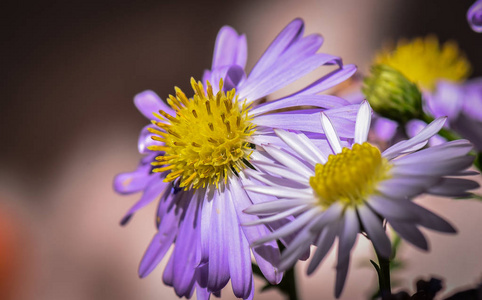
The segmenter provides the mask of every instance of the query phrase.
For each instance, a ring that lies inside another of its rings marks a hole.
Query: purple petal
[[[307,275],[311,275],[320,264],[326,255],[333,245],[336,235],[338,228],[338,222],[326,225],[323,229],[321,233],[316,244],[317,248],[310,262],[307,271]]]
[[[359,208],[358,211],[363,227],[369,238],[372,242],[377,253],[383,257],[389,258],[391,253],[391,244],[383,228],[382,221],[368,206],[364,205]]]
[[[223,90],[225,91],[229,91],[236,88],[241,82],[245,80],[246,76],[246,75],[243,68],[237,65],[232,65],[226,72],[226,74],[224,78],[224,85]]]
[[[228,254],[229,270],[233,291],[236,297],[241,298],[248,298],[252,292],[253,278],[251,266],[251,257],[249,244],[240,227],[233,202],[237,200],[231,198],[231,194],[227,193],[225,206],[225,226],[224,231]]]
[[[277,284],[282,280],[283,273],[278,271],[274,266],[279,264],[280,254],[276,241],[271,241],[253,249],[253,253],[257,263],[266,279],[273,284]],[[236,179],[232,179],[230,182],[229,190],[232,199],[235,199],[234,206],[240,223],[246,223],[251,221],[258,220],[257,216],[250,215],[243,213],[243,210],[252,205],[253,203],[246,193],[246,191],[241,187],[241,183]],[[246,237],[247,241],[251,244],[270,233],[269,229],[265,226],[242,226],[242,229]],[[264,197],[253,193],[249,195],[252,198],[262,198]],[[249,181],[242,179],[243,185],[250,185]],[[255,202],[265,202],[261,200]]]
[[[448,117],[449,122],[456,119],[461,111],[465,96],[465,93],[463,85],[446,81],[438,81],[435,92],[433,94],[429,94],[423,95],[428,108],[433,116],[436,118],[445,116]]]
[[[427,241],[424,236],[418,228],[413,224],[401,221],[390,219],[392,218],[387,218],[387,220],[394,230],[405,240],[409,242],[415,246],[423,250],[428,250],[428,245]]]
[[[296,130],[319,133],[323,133],[319,112],[318,110],[307,110],[303,111],[296,111],[290,112],[274,113],[267,115],[258,116],[253,119],[253,123],[259,126],[263,126],[288,130]],[[353,138],[354,135],[355,119],[350,120],[338,115],[337,109],[331,109],[324,112],[329,116],[337,131],[340,137],[349,138]]]
[[[482,32],[482,0],[478,0],[470,7],[467,13],[467,19],[472,29],[476,32]]]
[[[153,238],[142,259],[139,268],[138,272],[140,277],[143,278],[150,274],[155,268],[159,263],[167,252],[174,240],[176,236],[177,232],[177,222],[173,222],[171,227],[169,231],[158,232]]]
[[[113,186],[115,191],[122,194],[129,194],[138,192],[144,189],[152,179],[151,168],[151,164],[142,164],[141,162],[135,171],[131,172],[121,173],[117,175],[114,179]]]
[[[374,122],[373,128],[377,137],[383,141],[390,141],[394,136],[396,132],[397,126],[398,128],[398,123],[389,119],[388,119],[381,117],[377,117]]]
[[[405,199],[393,199],[387,198],[377,195],[372,195],[368,201],[368,205],[384,218],[389,218],[394,220],[403,221],[416,221],[420,218],[409,208],[404,205],[406,203],[412,203]]]
[[[147,130],[149,129],[147,128],[155,128],[154,126],[150,125],[146,125],[141,131],[141,132],[138,139],[138,150],[140,154],[145,154],[152,153],[152,151],[148,150],[147,147],[155,145],[162,145],[165,144],[159,141],[156,141],[152,139],[153,134]]]
[[[262,80],[257,79],[253,80],[249,75],[243,85],[239,87],[239,95],[240,99],[246,99],[250,102],[263,97],[286,86],[302,77],[321,66],[331,62],[339,58],[334,56],[320,53],[320,54],[311,55],[303,58],[297,58],[296,62],[291,54],[290,56],[292,59],[287,58],[283,60],[288,64],[283,66],[283,69],[270,70]]]
[[[161,179],[159,174],[154,174],[150,176],[149,181],[140,200],[133,205],[124,216],[121,221],[121,225],[125,225],[130,219],[135,212],[148,204],[154,200],[162,194],[168,184]]]
[[[171,115],[175,115],[175,112],[167,104],[162,101],[156,93],[150,90],[148,90],[137,94],[134,98],[134,103],[137,108],[146,118],[150,120],[154,118],[153,113],[162,110]]]
[[[250,115],[256,116],[272,111],[280,109],[293,107],[304,106],[313,106],[327,109],[336,108],[351,104],[343,98],[329,95],[295,95],[297,96],[286,97],[281,99],[268,102],[260,105],[251,110]]]
[[[466,191],[474,189],[481,187],[478,183],[474,181],[466,179],[452,178],[444,178],[439,184],[435,186],[430,188],[427,192],[434,195],[449,197],[464,197],[472,195]]]
[[[338,262],[343,261],[349,258],[351,250],[355,243],[358,234],[360,230],[359,226],[359,222],[358,218],[354,209],[349,208],[345,210],[344,217],[344,222],[341,228],[339,238],[339,245]]]
[[[475,120],[482,121],[482,78],[479,78],[474,79],[470,80],[465,83],[465,98],[463,102],[463,114]]]
[[[298,95],[302,95],[317,94],[330,88],[335,86],[351,77],[352,75],[356,73],[357,68],[355,65],[349,64],[350,65],[345,65],[340,68],[333,71],[324,76],[311,84],[305,88],[290,96]]]
[[[229,273],[228,250],[226,246],[228,242],[226,238],[228,234],[224,232],[231,229],[225,223],[226,219],[230,217],[227,213],[225,206],[229,198],[225,196],[225,193],[221,193],[219,190],[215,192],[213,200],[211,216],[210,221],[211,221],[209,241],[209,267],[208,265],[209,272],[207,284],[208,289],[212,291],[217,291],[222,289],[226,285],[229,280]]]
[[[216,39],[214,52],[212,66],[213,70],[219,67],[232,65],[234,64],[244,68],[246,63],[247,57],[247,44],[245,35],[238,35],[236,31],[232,28],[228,26],[225,26],[220,29]]]
[[[383,152],[383,156],[387,158],[387,159],[391,159],[401,154],[415,151],[425,146],[426,141],[437,133],[443,126],[447,118],[438,118],[432,122],[426,127],[419,132],[416,136],[408,140],[402,141],[392,146]]]
[[[343,290],[347,275],[348,271],[350,258],[349,256],[340,261],[340,250],[339,253],[338,263],[336,267],[335,291],[335,297],[338,298],[341,294]]]
[[[186,202],[188,206],[184,216],[183,220],[180,224],[178,235],[172,257],[174,259],[173,264],[173,286],[177,295],[181,297],[188,295],[192,290],[195,281],[196,255],[196,251],[198,243],[200,214],[199,203],[196,201],[189,201],[193,198],[192,193],[184,192],[180,193],[184,193],[181,201]]]
[[[258,61],[250,73],[250,77],[257,77],[272,65],[286,48],[302,37],[303,33],[304,27],[303,21],[300,19],[296,19],[291,22],[281,31]]]

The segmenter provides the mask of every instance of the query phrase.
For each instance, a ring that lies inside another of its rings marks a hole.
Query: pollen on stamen
[[[325,208],[336,202],[340,203],[344,206],[354,206],[362,204],[368,196],[375,192],[377,183],[390,177],[389,171],[391,166],[387,160],[381,156],[380,150],[366,142],[362,144],[354,144],[352,148],[343,148],[342,152],[328,157],[328,161],[324,164],[317,164],[315,167],[315,176],[310,178],[310,185],[317,196],[320,205]]]
[[[248,113],[251,107],[244,102],[239,102],[235,89],[224,93],[222,79],[219,84],[219,90],[215,93],[209,81],[205,90],[202,83],[191,79],[191,84],[194,94],[192,98],[188,98],[179,88],[175,87],[175,97],[170,95],[167,102],[175,111],[176,115],[171,115],[164,111],[153,114],[158,119],[151,122],[159,128],[148,130],[153,134],[152,138],[157,141],[162,142],[162,146],[150,146],[149,149],[155,151],[164,151],[164,155],[158,156],[153,164],[162,168],[153,168],[153,172],[171,171],[164,179],[170,182],[179,178],[180,187],[185,189],[205,187],[212,184],[218,188],[220,182],[226,183],[228,177],[248,166],[252,149],[250,141],[250,137],[256,130]]]

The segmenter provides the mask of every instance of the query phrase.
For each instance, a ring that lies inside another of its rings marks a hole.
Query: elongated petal
[[[355,243],[358,234],[360,230],[359,226],[359,222],[358,218],[354,209],[345,209],[344,218],[344,222],[341,228],[339,236],[339,247],[338,262],[345,260],[345,258],[349,257],[351,250]]]
[[[322,230],[320,235],[316,244],[317,248],[310,262],[307,270],[307,274],[310,275],[313,273],[320,264],[333,245],[336,235],[337,230],[338,232],[338,224],[336,221],[335,223],[326,225]]]
[[[263,237],[255,241],[252,245],[254,247],[258,245],[264,244],[266,242],[272,241],[291,234],[299,230],[311,221],[311,219],[319,213],[316,209],[312,209],[303,213],[295,218],[292,222],[288,223],[282,227]]]
[[[291,199],[284,199],[282,198],[277,200],[261,203],[255,204],[251,206],[244,210],[245,213],[259,215],[267,215],[271,214],[280,213],[298,206],[312,204],[314,200],[308,199],[304,200],[295,199],[297,200]]]
[[[265,146],[265,150],[275,159],[280,163],[284,165],[288,168],[297,173],[307,178],[313,176],[313,170],[309,168],[305,165],[299,160],[295,157],[284,151],[275,147]]]
[[[274,266],[278,265],[280,257],[280,253],[276,241],[271,241],[252,249],[255,259],[263,274],[268,281],[274,284],[280,283],[283,273],[277,270]],[[242,213],[245,209],[253,204],[246,192],[241,186],[241,182],[238,182],[235,178],[230,181],[229,191],[231,194],[232,199],[237,199],[233,201],[238,217],[239,223],[246,223],[257,219],[259,217]],[[241,226],[247,240],[250,244],[262,237],[268,235],[270,232],[266,226]],[[251,184],[249,181],[241,177],[243,186]],[[256,198],[256,195],[251,196]]]
[[[121,225],[125,225],[130,219],[135,212],[148,204],[153,201],[158,197],[160,197],[163,192],[168,185],[168,183],[162,181],[156,176],[151,176],[149,182],[147,186],[144,190],[143,194],[140,200],[137,201],[128,211],[124,216],[121,221]]]
[[[247,44],[245,35],[238,35],[236,31],[232,28],[228,26],[223,26],[220,30],[216,39],[214,52],[212,66],[213,70],[219,67],[223,66],[236,64],[244,68],[246,63],[247,57]]]
[[[273,41],[262,56],[258,61],[251,71],[250,76],[256,77],[263,72],[276,61],[277,58],[289,45],[293,43],[301,37],[303,33],[304,27],[303,21],[300,19],[295,19],[286,26],[278,35]]]
[[[356,121],[355,132],[355,137],[354,139],[355,143],[361,144],[365,142],[366,142],[371,122],[371,109],[369,103],[368,105],[368,101],[364,100],[360,106],[359,112],[358,112]]]
[[[289,146],[299,155],[304,159],[309,162],[314,166],[318,163],[324,162],[319,159],[324,158],[321,151],[316,151],[316,155],[312,150],[314,149],[317,150],[314,145],[310,141],[309,143],[301,138],[296,134],[288,132],[283,130],[279,130],[275,129],[275,133]]]
[[[383,156],[387,158],[387,159],[391,159],[401,154],[411,151],[415,151],[421,148],[425,145],[429,138],[436,134],[443,126],[447,118],[439,118],[435,120],[422,130],[414,137],[408,140],[400,142],[394,145],[383,152]]]
[[[439,184],[428,189],[427,192],[431,194],[436,195],[450,197],[463,197],[471,195],[467,191],[481,187],[477,182],[470,180],[466,179],[454,178],[444,178]]]
[[[137,108],[146,118],[150,120],[154,119],[153,113],[162,110],[171,115],[175,115],[175,112],[167,104],[163,102],[155,92],[148,90],[138,94],[134,98],[134,103]]]
[[[150,274],[163,258],[172,244],[177,233],[177,224],[173,222],[173,228],[166,232],[158,232],[153,238],[142,259],[139,268],[138,272],[140,277],[142,278]]]
[[[387,218],[387,220],[394,230],[405,240],[417,247],[423,250],[428,250],[428,245],[427,241],[424,236],[418,228],[413,224],[392,219],[393,218]]]
[[[342,149],[340,142],[340,139],[332,123],[327,115],[323,113],[321,113],[321,121],[323,129],[324,132],[329,142],[334,154],[341,153]]]
[[[259,105],[251,110],[250,113],[251,115],[256,116],[276,110],[280,109],[303,106],[312,106],[329,109],[336,108],[346,105],[351,104],[346,100],[339,97],[328,95],[296,95],[294,96],[286,97],[282,99],[272,101]]]
[[[199,216],[195,216],[200,213],[199,204],[195,201],[190,201],[183,220],[180,225],[175,247],[172,256],[174,260],[173,263],[173,286],[177,295],[180,297],[186,296],[190,294],[195,281],[196,255],[196,246],[198,242],[199,231]]]
[[[209,274],[207,284],[208,289],[215,291],[220,290],[229,282],[229,266],[227,249],[226,244],[228,241],[224,230],[230,230],[226,223],[227,218],[231,217],[226,210],[226,202],[230,201],[229,198],[219,192],[215,192],[215,196],[214,196],[210,221],[211,223],[209,241]]]
[[[236,297],[243,298],[248,298],[252,292],[252,282],[253,278],[251,266],[251,257],[249,244],[244,234],[240,228],[238,219],[233,202],[236,199],[232,199],[230,193],[227,193],[225,208],[226,213],[224,233],[228,251],[229,274],[230,274],[233,291]]]
[[[391,251],[391,244],[383,228],[382,221],[369,207],[365,205],[358,208],[358,212],[365,231],[372,242],[376,250],[382,257],[389,258]]]
[[[346,80],[356,73],[357,67],[352,64],[347,64],[349,65],[344,65],[338,69],[331,72],[319,79],[314,82],[305,88],[291,95],[291,96],[298,95],[302,95],[317,94],[337,85],[342,82]]]
[[[419,216],[413,213],[413,210],[410,209],[412,203],[405,199],[392,199],[378,195],[372,195],[368,201],[369,206],[375,210],[379,214],[385,218],[388,218],[400,221],[407,221],[414,222],[419,220]],[[406,203],[410,204],[405,205]]]

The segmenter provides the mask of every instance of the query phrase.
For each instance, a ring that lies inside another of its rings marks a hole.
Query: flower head
[[[420,85],[423,89],[432,90],[438,80],[443,79],[456,82],[466,79],[470,73],[471,69],[470,63],[461,52],[454,41],[450,41],[440,45],[435,36],[428,36],[424,38],[417,38],[409,42],[404,40],[400,41],[395,49],[387,49],[378,54],[375,60],[375,64],[385,64],[399,71],[411,81]]]
[[[469,9],[467,12],[467,19],[472,29],[476,32],[482,32],[482,0],[477,0]]]
[[[314,243],[317,247],[308,267],[308,275],[320,264],[338,236],[338,257],[335,296],[340,296],[347,275],[351,250],[360,232],[365,232],[379,254],[387,259],[391,252],[391,245],[383,224],[384,218],[400,236],[417,247],[427,250],[428,244],[419,227],[424,227],[443,232],[454,233],[455,229],[445,220],[411,201],[414,197],[424,193],[450,197],[467,196],[469,190],[478,187],[477,183],[459,177],[465,174],[461,172],[472,164],[473,157],[466,154],[473,148],[467,140],[460,140],[421,150],[427,143],[428,139],[437,133],[443,125],[445,118],[437,119],[412,138],[398,143],[381,153],[377,148],[366,142],[371,118],[371,108],[366,100],[361,104],[357,117],[353,143],[343,143],[328,116],[321,114],[322,126],[329,144],[330,148],[317,148],[305,135],[279,130],[275,131],[292,149],[284,150],[272,145],[264,145],[265,151],[276,161],[284,166],[275,168],[275,163],[262,166],[273,175],[262,174],[251,169],[245,172],[265,185],[249,185],[244,188],[260,194],[276,196],[278,200],[252,205],[245,212],[263,217],[245,225],[268,224],[290,217],[292,221],[257,241],[254,246],[296,233],[295,237],[282,254],[279,269],[283,270],[293,265]]]
[[[324,40],[317,34],[303,36],[304,23],[297,18],[285,28],[272,43],[248,75],[244,72],[247,56],[246,37],[227,26],[221,29],[216,40],[212,68],[205,71],[201,82],[191,79],[193,91],[192,97],[175,87],[175,93],[167,98],[167,105],[151,90],[135,96],[135,105],[152,123],[143,129],[139,138],[139,151],[146,155],[135,172],[119,174],[114,181],[114,188],[121,193],[143,192],[141,199],[128,211],[121,224],[126,223],[137,210],[154,200],[160,198],[156,218],[157,231],[140,264],[139,273],[141,277],[147,276],[163,258],[170,247],[175,245],[163,275],[163,282],[173,287],[177,295],[190,298],[195,290],[199,299],[207,298],[213,293],[217,296],[230,279],[234,294],[241,298],[253,298],[253,288],[250,243],[270,233],[271,225],[262,228],[242,227],[240,223],[257,221],[258,217],[242,213],[248,206],[271,198],[246,192],[241,186],[250,182],[245,175],[246,170],[257,167],[255,162],[264,159],[257,146],[265,143],[284,144],[274,133],[272,128],[282,128],[306,132],[318,142],[324,137],[313,129],[321,126],[318,114],[323,111],[332,118],[335,124],[343,129],[340,133],[343,139],[352,139],[357,107],[340,98],[318,94],[348,78],[357,70],[354,65],[343,65],[339,57],[317,52]],[[280,255],[276,241],[254,247],[252,251],[258,265],[269,282],[278,283],[283,275],[276,267]],[[290,95],[262,104],[259,100],[280,89],[323,65],[336,65],[335,69],[304,88]]]
[[[422,95],[416,84],[408,80],[402,73],[387,65],[381,64],[372,66],[370,75],[364,79],[364,83],[362,90],[366,98],[377,113],[382,116],[394,120],[405,123],[414,118],[419,118],[422,113]]]

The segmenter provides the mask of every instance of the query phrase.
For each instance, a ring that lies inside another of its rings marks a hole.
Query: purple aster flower
[[[434,92],[425,94],[426,110],[435,117],[446,116],[448,117],[446,125],[464,137],[470,140],[479,151],[482,150],[482,78],[477,78],[461,83],[457,83],[446,81],[439,81]]]
[[[250,249],[249,244],[270,233],[277,225],[261,227],[241,227],[240,223],[257,221],[258,217],[241,212],[254,203],[270,200],[270,196],[261,196],[246,192],[242,186],[251,183],[244,174],[245,170],[258,166],[250,161],[264,160],[256,145],[267,143],[284,144],[273,132],[272,127],[304,131],[320,144],[325,136],[314,130],[321,126],[318,114],[323,110],[339,128],[343,139],[352,139],[357,107],[340,98],[318,94],[348,78],[357,70],[353,65],[343,65],[339,57],[317,52],[323,41],[322,37],[315,34],[303,37],[303,21],[297,18],[285,27],[268,48],[247,76],[245,72],[247,53],[246,36],[237,34],[231,27],[223,27],[217,37],[211,70],[205,71],[202,82],[191,81],[194,94],[190,99],[176,86],[175,94],[168,97],[166,105],[152,90],[138,94],[134,100],[136,106],[145,117],[155,120],[141,131],[138,146],[144,157],[135,171],[118,175],[113,182],[117,192],[127,194],[143,191],[141,199],[129,210],[121,222],[125,224],[137,210],[160,197],[157,214],[157,231],[140,264],[139,275],[145,277],[158,265],[173,244],[173,250],[163,275],[164,283],[173,287],[178,296],[190,298],[195,290],[198,299],[207,299],[213,293],[217,296],[230,279],[236,297],[247,299],[253,296],[253,278],[251,266],[251,250],[259,267],[268,281],[276,285],[283,275],[276,267],[280,256],[277,244],[273,241]],[[324,65],[337,65],[336,69],[293,94],[262,104],[261,99]],[[312,109],[301,109],[307,105]],[[280,109],[290,109],[280,113]]]
[[[482,32],[482,0],[478,0],[471,6],[467,12],[467,19],[472,29],[476,32]]]
[[[361,105],[357,116],[354,141],[345,146],[335,129],[337,127],[325,113],[321,113],[322,126],[331,147],[318,148],[304,135],[276,129],[276,134],[292,148],[293,154],[272,145],[263,146],[275,163],[262,165],[271,174],[263,174],[254,170],[246,170],[247,174],[265,184],[245,186],[247,190],[264,195],[275,196],[277,200],[256,204],[246,209],[246,213],[259,216],[260,219],[244,225],[268,224],[291,217],[292,221],[255,242],[253,247],[296,233],[295,237],[282,254],[278,268],[283,271],[291,266],[315,244],[317,248],[306,271],[311,274],[321,262],[338,236],[338,257],[335,292],[336,297],[340,297],[348,271],[351,250],[360,232],[364,232],[382,257],[388,258],[391,252],[391,245],[383,224],[384,218],[400,236],[417,247],[427,250],[429,245],[418,226],[452,234],[456,230],[445,220],[410,200],[423,193],[449,197],[469,196],[468,190],[478,187],[476,182],[458,177],[468,174],[462,171],[472,164],[474,157],[466,154],[473,148],[467,140],[459,140],[421,150],[430,138],[442,128],[446,118],[437,119],[422,130],[413,138],[399,142],[381,153],[378,149],[366,142],[371,119],[371,108],[365,100]]]

